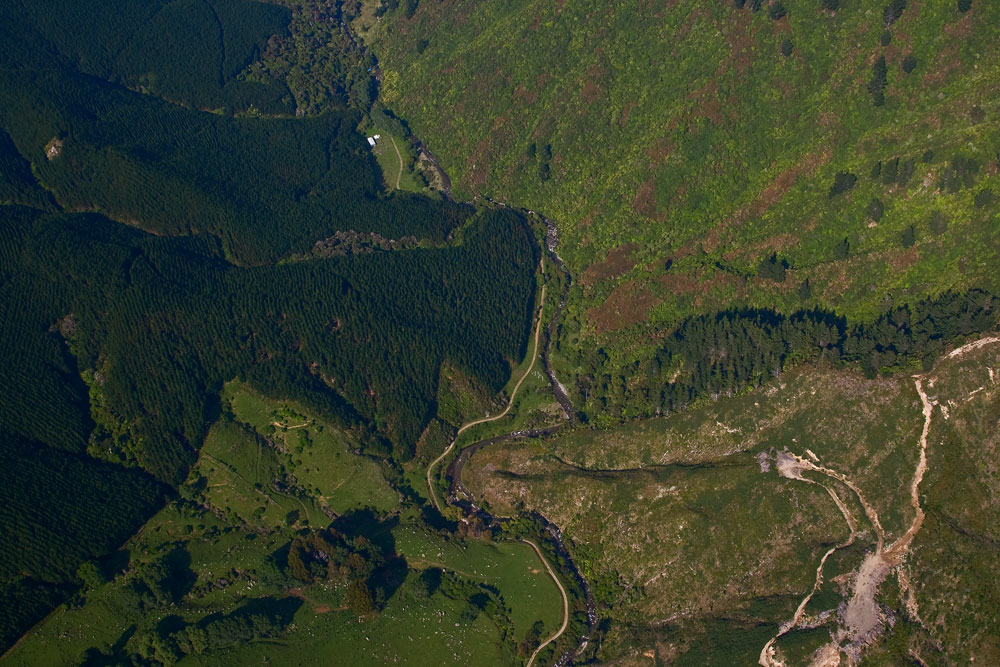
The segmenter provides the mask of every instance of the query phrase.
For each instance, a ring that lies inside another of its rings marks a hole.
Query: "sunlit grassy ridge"
[[[792,311],[802,304],[834,307],[849,317],[871,317],[882,309],[887,295],[898,302],[952,288],[997,285],[991,258],[997,246],[996,201],[981,191],[1000,192],[997,176],[998,108],[994,91],[1000,74],[994,41],[1000,6],[978,0],[963,14],[954,3],[912,3],[888,26],[882,1],[843,2],[835,13],[812,1],[786,2],[787,15],[774,21],[767,6],[757,12],[736,3],[520,2],[421,2],[412,18],[391,12],[365,34],[383,66],[383,97],[434,150],[452,177],[457,196],[485,195],[537,210],[557,220],[564,242],[560,251],[578,280],[567,328],[573,346],[597,335],[612,355],[626,357],[651,334],[690,314],[740,303]],[[782,282],[757,275],[759,262],[773,253],[789,263]],[[831,198],[830,191],[838,171],[858,176],[853,189]],[[884,105],[876,106],[875,68],[885,57]],[[968,176],[954,179],[956,159],[975,162]],[[846,237],[850,250],[841,257],[836,248]],[[807,278],[811,289],[804,298],[798,289]]]
[[[867,380],[853,373],[812,366],[795,369],[755,392],[662,419],[643,421],[604,431],[581,429],[544,441],[489,447],[475,454],[463,471],[465,485],[499,514],[536,510],[560,524],[610,621],[603,657],[639,661],[649,649],[664,662],[682,664],[750,664],[812,585],[819,555],[848,536],[848,526],[824,488],[778,475],[773,456],[787,450],[845,474],[875,508],[889,544],[900,537],[915,518],[908,489],[918,460],[922,413],[911,376]],[[928,516],[903,571],[914,590],[920,621],[905,607],[895,576],[882,583],[879,598],[897,624],[873,646],[872,664],[892,664],[912,648],[927,660],[995,659],[996,601],[990,590],[994,569],[996,466],[988,462],[996,450],[995,419],[1000,345],[994,343],[959,359],[943,358],[922,382],[935,404],[928,441],[928,469],[919,497]],[[814,617],[837,607],[851,589],[851,576],[877,537],[853,491],[836,482],[833,487],[859,523],[858,541],[827,560],[823,586],[805,610]],[[792,664],[805,664],[810,653],[829,641],[836,613],[824,617],[823,633],[797,629],[776,644]]]

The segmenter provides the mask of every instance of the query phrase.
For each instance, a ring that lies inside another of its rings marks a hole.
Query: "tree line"
[[[577,399],[590,413],[621,417],[626,409],[630,416],[650,416],[683,409],[700,398],[734,394],[779,376],[789,363],[822,359],[859,368],[867,377],[916,364],[928,371],[938,356],[959,338],[994,330],[1000,317],[1000,300],[985,290],[973,289],[963,293],[947,292],[911,305],[899,305],[869,322],[852,323],[831,312],[816,309],[799,311],[789,315],[766,309],[735,309],[690,318],[682,322],[653,356],[644,362],[637,361],[615,373],[596,370],[607,366],[607,355],[600,349],[588,362],[588,368],[577,383]]]

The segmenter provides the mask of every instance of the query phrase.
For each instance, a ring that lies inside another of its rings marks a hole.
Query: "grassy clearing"
[[[396,137],[384,130],[369,130],[369,136],[380,135],[376,145],[371,149],[382,171],[384,181],[387,189],[393,190],[397,189],[412,192],[423,192],[427,190],[426,185],[415,170],[417,156],[413,151],[409,141],[404,138]]]
[[[253,428],[260,437],[273,439],[280,447],[264,458],[290,470],[297,482],[311,497],[318,508],[340,514],[352,509],[367,507],[384,512],[393,510],[398,505],[398,495],[386,481],[377,461],[356,455],[358,443],[343,430],[310,417],[306,411],[292,403],[266,399],[245,386],[230,383],[224,392],[224,399],[229,401],[235,418]],[[258,482],[266,485],[275,478],[271,476]],[[259,458],[252,462],[258,466]]]
[[[465,540],[432,531],[422,523],[415,508],[400,506],[400,495],[386,482],[377,463],[356,453],[352,435],[324,423],[293,402],[268,399],[235,382],[226,385],[223,394],[223,418],[213,426],[182,496],[153,517],[122,551],[96,566],[100,575],[26,639],[4,663],[13,665],[72,664],[105,656],[143,653],[153,638],[187,625],[199,625],[255,607],[287,610],[287,624],[280,632],[187,655],[181,664],[257,663],[288,665],[326,663],[372,665],[409,661],[421,664],[517,664],[517,645],[538,620],[547,629],[558,627],[562,613],[561,596],[530,547],[520,543]],[[293,576],[285,564],[289,542],[307,528],[326,527],[334,516],[341,530],[356,531],[405,560],[405,579],[390,590],[381,612],[360,617],[349,609],[344,585],[333,580],[307,584]],[[161,598],[153,599],[145,587],[164,562],[169,564]],[[431,589],[421,583],[421,572],[443,570],[442,581]]]
[[[504,592],[504,598],[510,607],[515,638],[521,639],[536,620],[541,622],[550,631],[559,627],[562,617],[561,599],[555,586],[529,545],[518,543],[493,543],[476,541],[460,542],[445,540],[417,525],[404,525],[394,533],[397,540],[397,548],[414,567],[438,567],[456,572],[463,576],[494,586]]]

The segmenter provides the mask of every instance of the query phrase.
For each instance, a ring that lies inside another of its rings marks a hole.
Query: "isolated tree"
[[[874,221],[877,222],[881,220],[884,214],[884,204],[879,198],[873,198],[867,207],[866,212],[869,218]]]
[[[880,37],[880,42],[882,46],[887,46],[891,43],[892,37],[890,30],[884,30]]]
[[[839,0],[821,0],[821,6],[825,9],[829,11],[836,11],[839,7]]]
[[[848,257],[850,246],[849,241],[846,237],[834,247],[834,258],[837,260],[842,260]]]
[[[783,56],[787,57],[791,55],[793,51],[793,44],[791,40],[786,38],[781,42],[780,50]]]
[[[868,91],[872,96],[875,106],[882,106],[884,103],[884,89],[887,84],[887,65],[884,54],[874,62],[872,77],[868,84]]]
[[[800,285],[798,289],[798,295],[801,301],[808,301],[811,297],[812,291],[810,282],[807,277]]]
[[[429,568],[421,573],[415,580],[412,590],[415,596],[422,598],[427,598],[433,596],[440,587],[442,579],[442,571],[437,568]]]
[[[995,196],[992,190],[988,188],[984,188],[975,195],[974,200],[975,205],[980,208],[984,208],[993,203]]]
[[[890,26],[898,20],[907,6],[906,0],[890,0],[884,11],[884,17],[886,25]]]
[[[901,238],[901,243],[904,248],[911,248],[915,244],[916,234],[914,226],[910,224],[903,232]]]
[[[887,161],[883,164],[881,174],[883,183],[889,185],[896,181],[898,174],[899,162],[899,158],[897,157]]]
[[[779,1],[772,4],[769,10],[769,17],[773,20],[779,20],[787,15],[787,11],[783,4]]]
[[[841,194],[853,188],[857,181],[857,176],[849,172],[838,172],[835,176],[834,182],[830,188],[829,195],[831,198],[839,194]]]
[[[904,72],[908,74],[912,72],[917,65],[917,60],[914,54],[910,53],[903,59],[902,64],[902,68]]]
[[[971,8],[972,0],[958,0],[957,5],[958,11],[963,13],[967,12]]]
[[[349,606],[358,616],[369,614],[374,611],[374,601],[370,592],[366,584],[362,581],[355,581],[350,583],[346,592],[346,599]]]

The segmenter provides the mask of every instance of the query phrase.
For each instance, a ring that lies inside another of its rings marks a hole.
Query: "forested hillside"
[[[980,0],[928,2],[785,0],[781,2],[601,2],[597,1],[380,2],[383,18],[356,22],[382,66],[382,96],[436,152],[460,197],[480,194],[539,211],[559,225],[562,254],[576,280],[562,342],[585,352],[601,347],[619,363],[648,359],[658,336],[704,311],[749,306],[791,311],[819,306],[856,319],[871,319],[902,303],[978,286],[997,292],[998,177],[1000,60],[995,46],[1000,4]],[[566,371],[580,372],[571,358]]]
[[[286,86],[275,80],[248,80],[240,74],[259,57],[271,35],[285,33],[290,17],[288,10],[273,4],[243,0],[152,0],[145,2],[114,0],[96,3],[67,0],[48,2],[9,2],[0,11],[7,45],[15,44],[12,54],[23,67],[31,61],[47,68],[55,57],[85,74],[120,83],[132,89],[142,90],[193,108],[247,110],[269,113],[293,113],[294,106]]]
[[[396,465],[412,457],[415,443],[434,414],[441,365],[458,370],[490,394],[502,388],[525,348],[533,301],[538,254],[532,233],[522,216],[417,196],[388,196],[358,125],[362,116],[343,103],[312,119],[295,119],[282,82],[251,83],[239,77],[270,36],[286,29],[287,9],[245,1],[177,2],[155,3],[5,3],[0,16],[0,234],[0,461],[5,471],[0,576],[0,647],[5,647],[78,585],[77,566],[120,546],[184,481],[211,424],[219,417],[222,386],[237,377],[266,396],[294,400],[350,433],[366,455]],[[310,249],[337,234],[376,236],[388,250],[350,252],[331,257]]]

